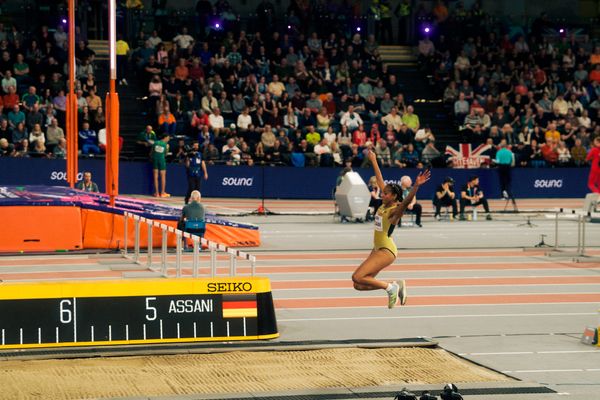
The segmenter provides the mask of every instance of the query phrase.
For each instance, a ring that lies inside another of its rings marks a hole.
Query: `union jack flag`
[[[486,165],[490,163],[490,159],[489,155],[481,155],[486,151],[492,147],[488,144],[481,144],[472,151],[472,145],[469,143],[461,143],[458,150],[448,145],[446,148],[445,154],[450,156],[454,168],[465,168],[469,169],[481,167],[482,164]]]

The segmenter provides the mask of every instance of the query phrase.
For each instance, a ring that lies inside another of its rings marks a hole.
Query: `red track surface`
[[[503,250],[401,252],[398,262],[383,271],[387,274],[391,273],[399,278],[405,274],[410,294],[408,306],[515,304],[539,304],[600,302],[600,290],[590,291],[589,285],[600,285],[600,265],[596,263],[578,263],[543,257],[541,252],[532,253],[509,249]],[[258,254],[257,274],[271,277],[276,308],[281,309],[296,309],[362,307],[385,307],[386,299],[383,291],[359,292],[352,290],[351,274],[366,256],[366,252],[305,253],[295,252]],[[58,255],[45,257],[37,256],[15,257],[0,259],[0,278],[4,281],[41,281],[63,279],[119,279],[123,272],[109,270],[110,258],[98,258],[81,256]],[[552,293],[539,293],[541,285],[555,285],[561,289],[560,295]],[[426,295],[412,294],[410,288],[417,290],[436,287],[438,295]],[[186,263],[183,272],[184,276],[191,275],[191,255],[186,254],[183,258]],[[225,275],[228,271],[226,257],[220,257],[218,273]],[[208,274],[208,255],[203,254],[201,258],[201,274]],[[237,271],[241,274],[250,274],[249,265],[240,263]],[[460,277],[447,278],[439,277],[440,273],[451,276],[453,271],[462,271]],[[475,288],[479,291],[490,290],[491,294],[467,293],[469,288]],[[494,287],[512,288],[513,292],[509,293],[496,289],[500,294],[494,293]],[[174,256],[169,256],[170,272],[174,276]],[[452,295],[444,295],[444,289],[453,287]],[[122,262],[116,255],[113,262]],[[412,273],[426,276],[411,277]]]

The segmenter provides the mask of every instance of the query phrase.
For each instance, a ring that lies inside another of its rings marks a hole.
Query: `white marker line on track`
[[[470,297],[475,296],[480,297],[482,296],[504,298],[512,296],[546,296],[555,293],[533,292],[526,292],[524,293],[512,293],[490,294],[454,294],[432,295],[424,295],[412,296],[412,299],[432,298],[441,297],[451,297],[449,298]],[[274,301],[283,300],[287,301],[326,300],[334,299],[337,300],[347,300],[382,298],[380,297],[382,296],[372,295],[361,297],[322,297],[324,296],[316,297],[293,297],[282,299],[275,298]],[[598,292],[561,292],[559,296],[582,295],[598,295]],[[557,302],[552,304],[558,304]]]
[[[501,355],[513,355],[536,354],[568,354],[591,353],[595,353],[600,354],[600,351],[596,350],[561,350],[557,351],[534,351],[512,352],[491,352],[469,353],[459,353],[459,355],[464,356],[478,356]]]
[[[595,313],[529,313],[525,314],[466,314],[444,315],[421,315],[405,316],[359,317],[345,317],[323,318],[302,318],[278,319],[278,322],[291,322],[314,321],[332,321],[355,320],[377,320],[400,319],[426,319],[449,318],[472,318],[495,317],[526,317],[549,316],[583,316],[598,315]]]
[[[523,370],[505,371],[501,371],[501,372],[506,374],[511,373],[551,373],[572,372],[595,372],[600,371],[600,369],[548,369],[544,370]]]

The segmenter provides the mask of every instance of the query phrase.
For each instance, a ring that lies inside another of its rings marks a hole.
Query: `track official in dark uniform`
[[[515,165],[515,155],[507,146],[505,142],[500,143],[500,150],[497,150],[495,162],[498,166],[498,170],[500,183],[500,187],[503,198],[511,200],[516,210],[516,202],[511,187],[512,179],[511,175],[512,169]]]
[[[200,151],[198,142],[194,142],[191,150],[187,153],[185,162],[187,174],[188,186],[185,198],[185,204],[188,204],[192,191],[196,190],[201,192],[201,178],[208,179],[206,164],[202,157],[202,152]]]

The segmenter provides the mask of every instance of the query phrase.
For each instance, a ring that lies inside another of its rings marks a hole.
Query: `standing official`
[[[188,204],[191,194],[195,190],[201,192],[201,178],[208,179],[206,164],[202,157],[202,153],[199,149],[199,143],[195,141],[192,145],[192,149],[187,153],[185,161],[188,185],[188,186],[185,198],[185,204]]]
[[[505,141],[502,141],[499,146],[500,148],[496,154],[495,162],[498,166],[501,193],[504,199],[511,200],[515,211],[517,211],[516,201],[512,192],[511,184],[512,182],[511,170],[515,165],[515,158],[514,154],[507,146]]]

